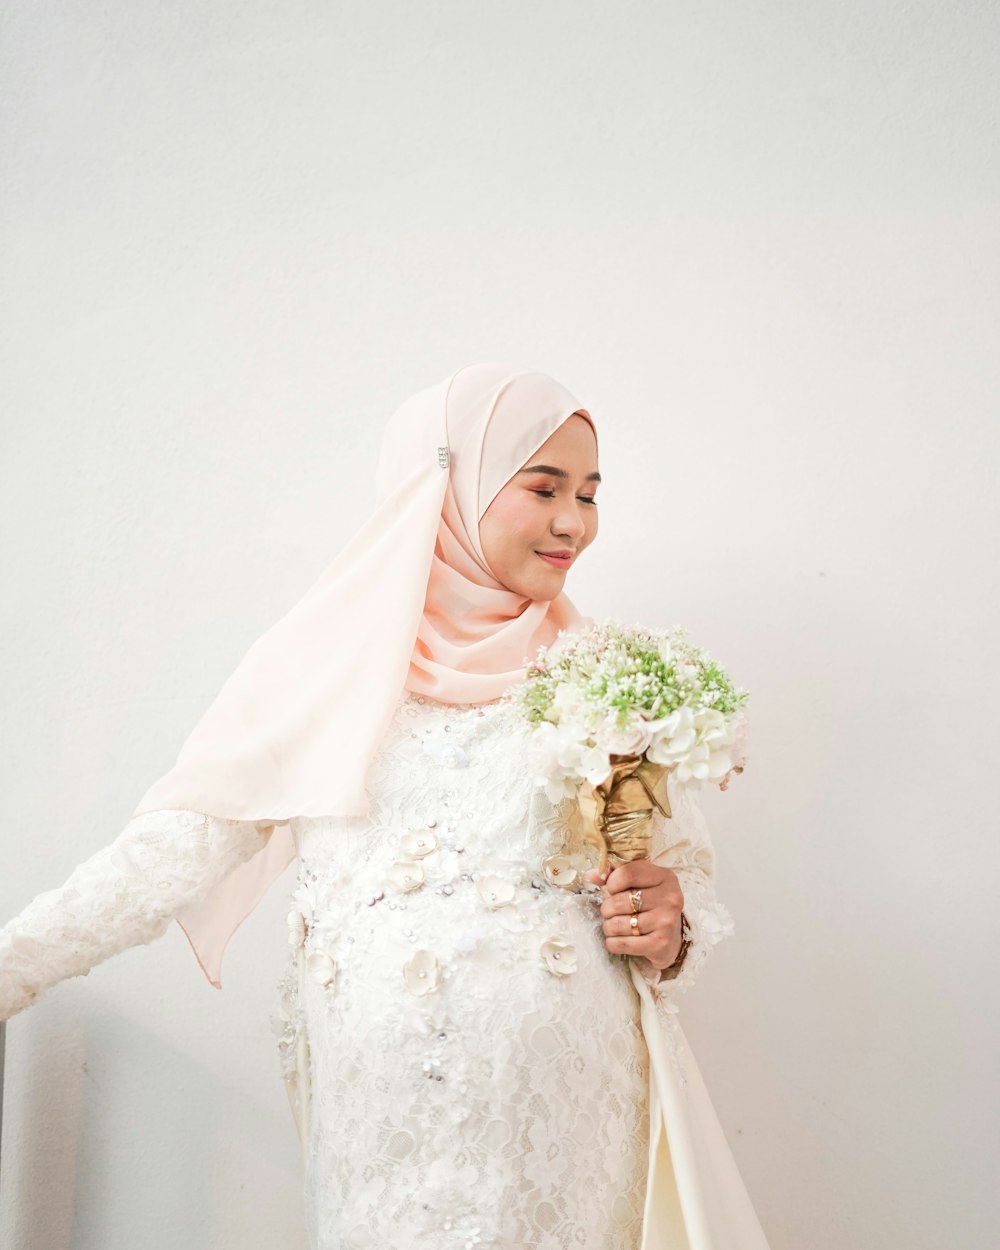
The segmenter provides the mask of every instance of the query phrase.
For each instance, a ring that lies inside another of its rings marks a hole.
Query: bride
[[[562,804],[551,804],[528,770],[526,728],[502,693],[522,678],[524,663],[559,633],[589,624],[563,592],[568,572],[597,536],[598,450],[595,418],[558,382],[543,374],[484,363],[465,367],[405,400],[386,425],[377,473],[375,509],[300,601],[253,645],[184,744],[174,767],[147,790],[120,836],[0,929],[0,1020],[24,1010],[51,986],[180,923],[207,978],[220,989],[222,954],[237,927],[288,865],[297,865],[288,918],[288,960],[276,1006],[281,1068],[302,1142],[307,1226],[312,1250],[515,1250],[767,1250],[767,1243],[677,1018],[677,1001],[733,922],[714,894],[714,847],[696,802],[684,787],[670,790],[672,818],[656,815],[651,856],[599,875]]]

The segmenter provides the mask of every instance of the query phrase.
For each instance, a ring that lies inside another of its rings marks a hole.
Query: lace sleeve
[[[725,906],[717,899],[715,889],[715,854],[709,829],[695,794],[680,786],[669,789],[673,816],[670,821],[654,813],[654,832],[651,858],[659,865],[671,868],[677,875],[684,897],[683,913],[688,923],[690,944],[678,971],[665,977],[646,960],[637,961],[638,969],[653,991],[655,997],[670,996],[687,989],[694,983],[709,953],[722,940],[734,932],[733,920]]]
[[[133,817],[114,841],[78,866],[61,887],[41,893],[0,931],[0,1021],[32,1005],[46,989],[67,977],[84,975],[95,965],[132,946],[146,944],[163,935],[170,923],[187,905],[199,900],[223,877],[262,848],[268,837],[267,827],[259,829],[251,822],[223,819],[191,811],[160,810]]]

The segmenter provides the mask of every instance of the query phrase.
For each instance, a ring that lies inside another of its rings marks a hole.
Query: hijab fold
[[[223,818],[256,822],[267,835],[267,844],[177,917],[209,981],[221,989],[221,960],[229,938],[297,854],[289,822],[296,816],[367,815],[366,773],[405,689],[453,705],[493,701],[523,677],[523,665],[559,633],[588,623],[562,592],[552,600],[531,600],[497,581],[480,546],[479,522],[498,492],[565,420],[576,412],[594,421],[567,390],[547,375],[492,363],[466,366],[404,400],[386,424],[377,468],[375,509],[295,605],[254,642],[184,743],[173,767],[147,790],[132,814],[165,809],[192,810]]]

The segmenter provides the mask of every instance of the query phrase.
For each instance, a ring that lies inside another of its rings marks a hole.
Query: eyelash
[[[532,492],[546,497],[555,497],[556,491],[549,489],[551,490],[536,490]],[[583,501],[596,507],[597,505],[596,497],[580,497]]]

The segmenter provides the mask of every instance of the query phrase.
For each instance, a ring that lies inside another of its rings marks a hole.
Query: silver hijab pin
[[[439,467],[443,469],[448,467],[450,462],[450,454],[447,446],[438,447],[438,459]]]

